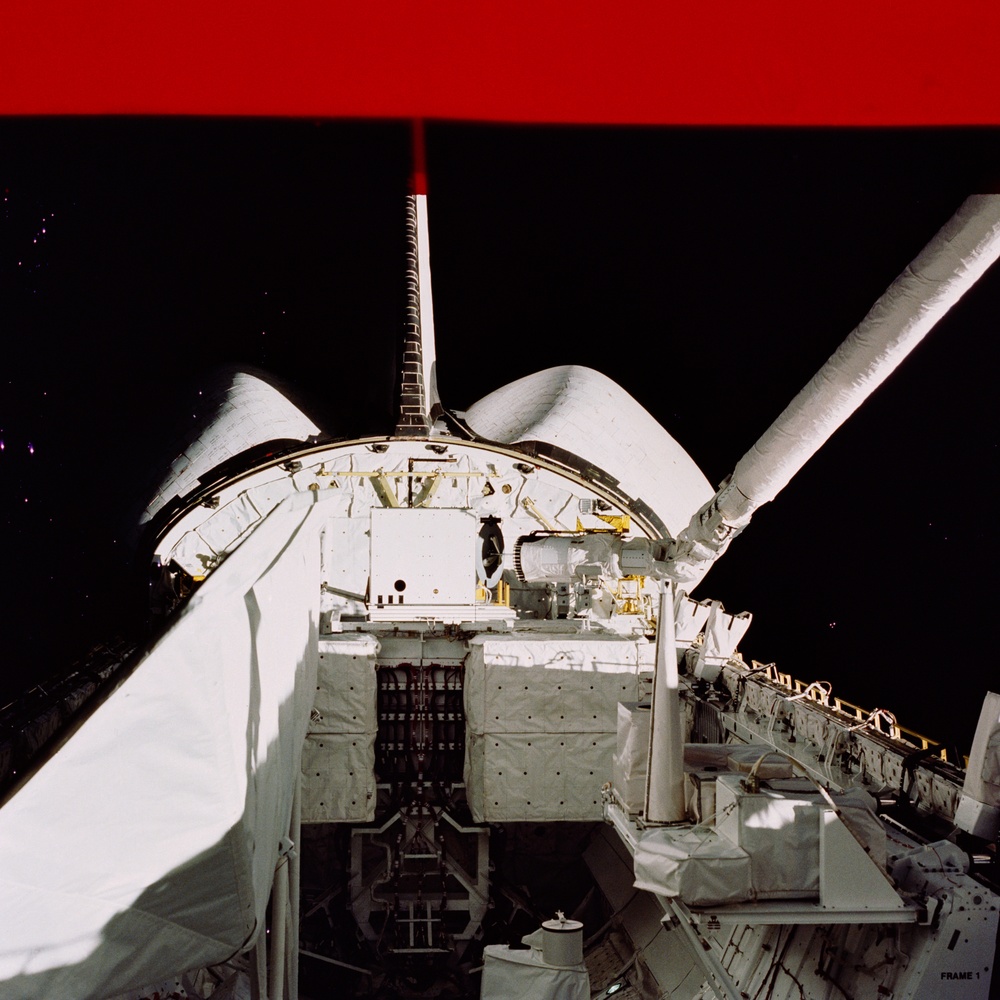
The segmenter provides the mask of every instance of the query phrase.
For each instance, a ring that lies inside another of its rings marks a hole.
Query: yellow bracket
[[[598,514],[597,517],[611,525],[613,530],[617,533],[621,534],[630,530],[630,515],[626,514],[622,515],[608,515]]]
[[[621,578],[617,583],[614,597],[620,604],[620,614],[637,615],[642,614],[642,602],[641,593],[645,580],[645,576],[632,575]]]
[[[608,529],[592,528],[586,528],[582,523],[578,516],[576,520],[576,531],[581,533],[585,532],[592,533],[612,533],[622,534],[630,530],[630,515],[599,515],[594,515],[612,526]]]

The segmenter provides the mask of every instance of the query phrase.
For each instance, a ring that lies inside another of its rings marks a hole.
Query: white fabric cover
[[[585,965],[568,968],[560,968],[546,965],[541,951],[533,948],[512,950],[507,945],[487,945],[484,949],[484,963],[481,992],[481,1000],[590,1000],[589,976]]]
[[[529,638],[516,632],[504,635],[482,635],[472,638],[465,668],[464,699],[467,732],[465,774],[469,804],[476,822],[565,820],[598,822],[602,817],[601,786],[611,778],[617,731],[617,701],[638,699],[638,643],[632,638],[575,632],[541,638],[534,632]]]
[[[376,660],[380,644],[374,636],[361,633],[322,636],[319,645],[317,689],[302,759],[302,822],[373,821],[376,805],[375,770],[375,742],[378,726]]]
[[[641,499],[655,512],[674,536],[686,525],[692,516],[715,492],[690,456],[642,406],[609,378],[589,368],[563,365],[528,376],[496,390],[471,406],[464,416],[475,433],[498,443],[544,441],[583,458],[619,481],[621,489],[633,499]]]
[[[637,839],[634,856],[636,886],[666,896],[679,896],[687,905],[704,906],[771,898],[817,898],[820,891],[820,822],[829,805],[812,783],[799,779],[772,778],[756,794],[743,790],[739,775],[723,773],[716,780],[716,825],[644,830]],[[867,855],[877,867],[885,869],[885,831],[871,809],[872,798],[859,789],[831,795],[850,831],[869,850]],[[748,759],[762,748],[742,747]],[[736,749],[730,746],[715,746],[716,752]]]
[[[617,701],[638,701],[638,656],[636,640],[602,633],[570,633],[540,640],[537,633],[523,638],[516,632],[504,635],[476,636],[470,640],[465,672],[464,691],[467,728],[476,733],[511,732],[617,732]]]
[[[326,822],[372,822],[375,817],[376,798],[374,733],[309,733],[302,751],[302,767],[303,777],[301,807],[301,819],[303,823]]]
[[[377,709],[377,682],[376,661],[380,645],[375,636],[364,633],[345,633],[336,635],[323,636],[319,644],[317,687],[309,733],[376,733],[378,728]]]
[[[697,601],[682,592],[675,595],[675,638],[678,643],[692,643],[699,633],[703,631],[712,607],[712,602],[705,602]]]
[[[770,778],[757,793],[745,792],[737,775],[722,775],[717,781],[717,830],[749,852],[753,858],[755,890],[759,896],[818,890],[819,813],[830,808],[825,797],[806,779]],[[874,864],[884,870],[886,863],[886,837],[884,828],[873,812],[874,799],[860,788],[828,793],[840,811],[846,825],[863,845]]]
[[[753,772],[761,779],[780,778],[793,778],[793,767],[791,761],[781,753],[772,752],[770,747],[762,744],[712,744],[707,746],[719,747],[726,753],[726,765],[730,771],[746,774]]]
[[[819,891],[819,838],[820,814],[825,804],[810,782],[809,791],[799,790],[779,793],[763,787],[756,793],[745,792],[740,786],[743,779],[733,775],[722,775],[716,781],[716,829],[719,834],[750,854],[753,888],[755,898],[776,898],[817,896]]]
[[[198,534],[210,552],[219,553],[231,551],[238,539],[270,512],[270,510],[258,511],[247,495],[241,495],[229,503],[223,510],[199,526]],[[205,572],[203,567],[199,572]]]
[[[614,788],[630,813],[636,814],[642,812],[644,804],[649,752],[649,731],[651,714],[649,706],[641,708],[635,703],[619,703],[616,748],[613,763],[612,781]]]
[[[663,896],[678,897],[689,906],[716,905],[747,900],[753,897],[750,856],[744,850],[707,826],[681,829],[655,828],[644,831],[637,839],[634,855],[635,886]]]
[[[224,959],[249,945],[262,925],[281,839],[287,832],[302,743],[315,690],[318,605],[318,545],[310,496],[288,500],[206,581],[135,670],[63,746],[0,810],[0,995],[19,998],[102,997]]]
[[[697,792],[714,802],[714,782],[719,773],[732,772],[748,773],[756,765],[759,778],[791,778],[792,766],[788,758],[771,751],[770,747],[760,744],[688,744],[684,745],[684,770],[688,778],[688,814],[698,813],[707,822],[714,814],[714,806],[706,813],[703,802],[696,802],[693,797]],[[630,813],[637,814],[643,810],[648,766],[650,709],[648,705],[641,708],[634,703],[618,703],[618,725],[612,782],[618,795]]]
[[[595,822],[603,819],[601,787],[610,777],[615,744],[614,733],[591,733],[467,734],[465,777],[468,803],[476,822],[565,821]]]

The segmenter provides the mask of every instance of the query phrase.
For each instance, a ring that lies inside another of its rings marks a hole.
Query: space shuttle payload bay
[[[147,511],[165,628],[0,810],[0,986],[21,997],[138,995],[182,971],[188,996],[205,990],[215,966],[262,998],[298,997],[305,962],[334,970],[339,989],[361,996],[419,981],[424,995],[479,995],[474,964],[486,964],[482,995],[529,974],[582,997],[589,971],[513,954],[504,940],[531,908],[514,887],[529,884],[540,908],[555,891],[528,840],[534,829],[552,856],[585,861],[593,874],[565,891],[586,925],[608,923],[598,948],[636,950],[618,957],[678,996],[737,995],[769,981],[786,992],[833,983],[851,995],[988,996],[998,893],[965,856],[995,841],[1000,798],[994,792],[996,720],[988,712],[974,756],[986,780],[914,751],[893,719],[852,717],[822,689],[742,661],[737,648],[750,619],[687,596],[725,547],[1000,252],[1000,196],[972,197],[821,372],[716,492],[672,436],[610,379],[577,365],[546,370],[497,390],[459,414],[447,411],[436,393],[424,192],[409,195],[409,309],[399,425],[387,436],[333,442],[260,377],[237,375],[214,423],[178,458]],[[664,827],[645,790],[659,787],[664,704],[675,706],[666,769],[682,815]],[[827,947],[869,957],[891,926],[894,954],[880,963],[826,960]],[[909,776],[909,791],[887,820],[881,801]],[[274,438],[299,442],[274,457],[259,453]],[[841,890],[849,871],[866,872],[852,898]],[[663,695],[666,663],[681,668]],[[953,826],[952,840],[932,837],[942,822]]]

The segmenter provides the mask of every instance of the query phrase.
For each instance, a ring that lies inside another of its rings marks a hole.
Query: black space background
[[[292,120],[0,119],[0,440],[0,700],[65,667],[96,641],[120,631],[144,585],[132,572],[127,531],[149,475],[163,469],[192,418],[191,400],[223,362],[260,366],[293,383],[307,410],[334,433],[388,432],[393,424],[396,345],[403,322],[403,204],[409,160],[407,124]],[[717,484],[969,192],[998,189],[1000,132],[993,130],[807,130],[526,127],[430,123],[427,130],[431,239],[440,388],[445,404],[460,409],[514,378],[557,364],[588,364],[615,379],[659,419]],[[756,615],[742,650],[806,680],[826,679],[848,700],[895,710],[904,724],[968,750],[983,693],[1000,685],[996,657],[997,381],[1000,269],[994,268],[733,546],[695,594]]]

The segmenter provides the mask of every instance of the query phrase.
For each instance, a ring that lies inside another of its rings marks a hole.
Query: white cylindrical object
[[[286,950],[288,956],[287,985],[288,1000],[299,1000],[298,986],[299,958],[299,921],[301,882],[301,773],[295,779],[290,830],[290,836],[293,846],[289,862],[289,875],[288,940]]]
[[[580,965],[583,961],[583,924],[579,921],[559,917],[542,923],[543,934],[543,959],[547,965],[564,968]]]
[[[715,497],[699,510],[678,537],[681,544],[671,561],[670,576],[690,590],[747,524],[756,508],[772,500],[854,411],[863,403],[1000,255],[1000,195],[971,196],[873,306],[864,319],[737,464]]]
[[[649,759],[646,790],[645,818],[648,823],[668,823],[683,822],[686,818],[683,762],[684,736],[680,702],[679,680],[674,629],[674,606],[672,584],[663,583],[657,623],[656,658],[650,728]]]
[[[281,857],[275,872],[272,894],[272,898],[270,958],[268,974],[268,1000],[284,1000],[285,945],[286,937],[286,918],[289,896],[289,876],[287,858]]]
[[[618,571],[617,552],[622,542],[609,534],[544,535],[537,537],[530,536],[519,539],[515,548],[515,560],[519,578],[527,582],[570,583],[588,576],[595,577],[617,578],[624,574]]]
[[[742,515],[747,505],[754,507],[771,500],[831,435],[884,380],[1000,255],[1000,195],[977,195],[966,200],[955,215],[878,300],[861,323],[737,465],[732,481],[735,518]]]

